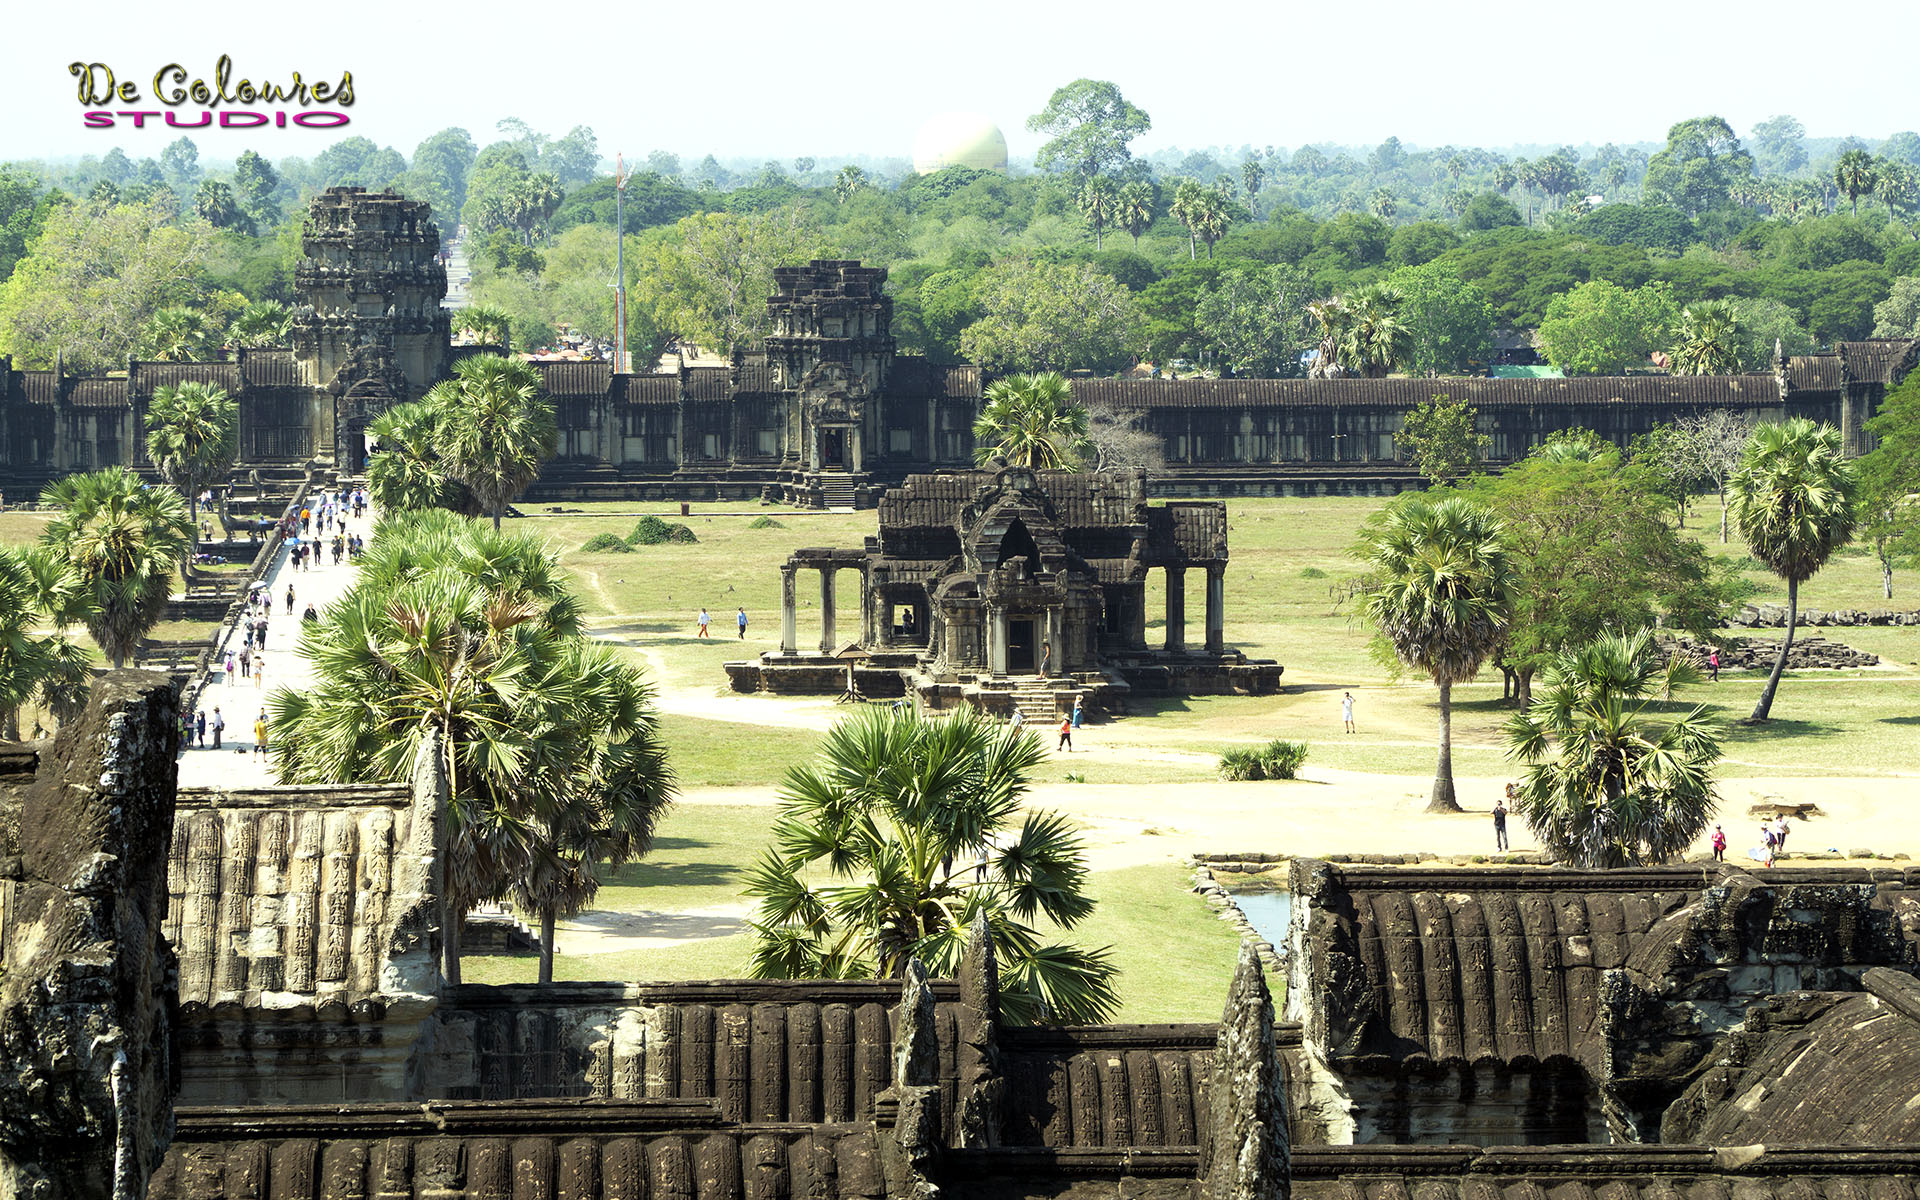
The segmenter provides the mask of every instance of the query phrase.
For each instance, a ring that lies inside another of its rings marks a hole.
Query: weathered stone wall
[[[136,1200],[172,1133],[175,1078],[171,985],[173,954],[160,932],[167,899],[163,863],[174,810],[174,766],[179,737],[175,690],[162,675],[120,670],[97,678],[84,715],[62,728],[19,808],[11,908],[0,950],[0,1195],[31,1200]]]
[[[1815,636],[1797,635],[1788,651],[1787,668],[1795,670],[1822,669],[1854,669],[1875,666],[1881,661],[1875,655]],[[1721,671],[1753,670],[1770,671],[1778,657],[1780,641],[1773,639],[1733,637],[1719,650]],[[1708,657],[1713,648],[1692,638],[1663,636],[1658,640],[1662,653],[1670,655],[1678,650],[1704,672],[1708,669]]]
[[[1888,608],[1819,610],[1803,608],[1796,614],[1796,627],[1920,626],[1920,610],[1897,610]],[[1743,605],[1738,612],[1728,617],[1728,626],[1750,628],[1785,628],[1788,606],[1770,603],[1757,605]]]

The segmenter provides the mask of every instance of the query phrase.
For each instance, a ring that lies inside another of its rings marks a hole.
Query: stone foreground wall
[[[33,1200],[138,1200],[173,1131],[172,950],[161,935],[167,842],[173,822],[178,726],[175,690],[166,676],[119,670],[97,679],[85,714],[63,727],[19,807],[17,841],[21,853],[10,869],[11,911],[0,956],[0,1195]]]

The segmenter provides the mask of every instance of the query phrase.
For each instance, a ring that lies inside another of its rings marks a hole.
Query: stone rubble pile
[[[1880,659],[1875,655],[1815,636],[1796,637],[1788,653],[1787,667],[1794,670],[1863,668],[1878,665]],[[1770,671],[1778,654],[1778,640],[1736,637],[1720,648],[1720,666],[1723,671],[1753,669]],[[1686,637],[1661,637],[1658,644],[1663,655],[1682,653],[1702,670],[1706,670],[1711,645]]]

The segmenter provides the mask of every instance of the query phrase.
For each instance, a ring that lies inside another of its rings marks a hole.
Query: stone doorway
[[[1034,674],[1037,668],[1036,623],[1031,617],[1008,620],[1007,670],[1009,674]]]
[[[841,468],[845,467],[845,435],[840,430],[823,430],[821,436],[822,467]]]

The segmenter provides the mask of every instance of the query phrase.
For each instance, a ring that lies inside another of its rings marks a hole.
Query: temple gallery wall
[[[630,374],[587,361],[538,364],[560,425],[559,457],[546,468],[530,499],[705,499],[771,497],[808,505],[869,507],[911,475],[973,467],[972,427],[988,377],[974,364],[937,362],[896,351],[884,269],[820,259],[776,272],[767,337],[726,364]],[[125,370],[95,377],[17,368],[0,358],[0,490],[18,494],[71,471],[121,464],[145,468],[143,418],[156,388],[195,379],[223,388],[240,403],[238,468],[267,474],[313,467],[353,476],[364,468],[367,424],[393,403],[417,397],[476,347],[451,345],[438,231],[427,205],[390,194],[335,187],[315,198],[303,228],[292,344],[199,363],[129,362]],[[1920,340],[1844,342],[1829,354],[1777,358],[1766,373],[1725,376],[1643,376],[1566,379],[1076,380],[1081,403],[1131,414],[1159,440],[1167,465],[1151,484],[1161,496],[1390,493],[1419,483],[1394,441],[1403,413],[1442,392],[1475,405],[1494,462],[1514,460],[1558,430],[1585,426],[1623,445],[1656,424],[1708,409],[1730,409],[1765,419],[1802,415],[1838,425],[1850,454],[1869,449],[1864,423],[1920,356]]]

